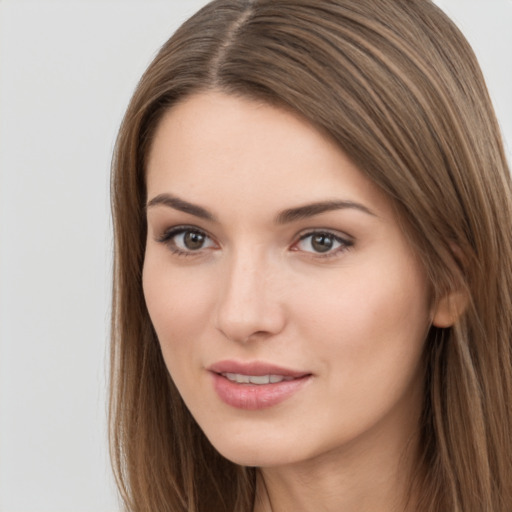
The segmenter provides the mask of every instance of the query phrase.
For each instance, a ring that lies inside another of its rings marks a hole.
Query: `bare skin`
[[[385,512],[412,512],[417,510],[415,493],[411,485],[411,477],[417,469],[417,452],[418,446],[415,438],[411,438],[405,445],[396,437],[397,445],[381,443],[372,450],[367,449],[366,453],[361,453],[357,446],[347,448],[341,453],[333,453],[330,460],[325,459],[308,461],[300,467],[261,468],[258,477],[257,491],[254,512],[275,512],[291,510],[299,512],[308,512],[312,510],[323,512],[345,511],[352,512],[373,512],[377,510]],[[412,431],[417,429],[415,413],[408,421]],[[397,457],[401,450],[403,455]]]
[[[448,314],[444,304],[432,305],[430,287],[423,268],[404,235],[388,198],[356,167],[334,143],[301,118],[289,112],[250,100],[211,91],[188,98],[171,109],[158,126],[148,162],[148,234],[143,276],[145,298],[168,370],[192,415],[216,449],[234,463],[261,468],[255,512],[395,512],[404,510],[410,475],[417,465],[417,438],[423,384],[422,355],[429,326],[445,322]],[[255,381],[267,378],[279,380],[264,384]]]

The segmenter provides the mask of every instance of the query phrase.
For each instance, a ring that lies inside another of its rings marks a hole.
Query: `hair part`
[[[184,405],[166,369],[144,302],[141,278],[146,238],[145,203],[145,166],[155,131],[163,115],[178,102],[203,91],[216,90],[265,102],[296,112],[334,140],[361,170],[392,199],[404,229],[427,271],[436,302],[455,290],[466,295],[467,306],[452,328],[432,328],[425,346],[425,399],[421,430],[423,454],[415,485],[422,489],[418,511],[507,512],[512,509],[512,414],[509,402],[512,395],[511,347],[512,321],[512,207],[510,178],[500,133],[483,77],[471,48],[454,24],[428,0],[215,0],[183,24],[160,51],[140,81],[129,106],[120,131],[113,160],[112,192],[115,244],[110,403],[111,453],[118,484],[128,511],[252,511],[256,472],[225,460],[211,446]]]

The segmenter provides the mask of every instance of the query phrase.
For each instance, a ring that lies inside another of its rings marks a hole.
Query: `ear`
[[[446,328],[453,326],[466,309],[468,301],[467,293],[462,291],[453,291],[442,297],[437,303],[434,308],[432,318],[432,324],[437,327]]]

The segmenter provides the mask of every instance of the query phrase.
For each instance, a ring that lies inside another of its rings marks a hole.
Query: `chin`
[[[223,457],[238,465],[249,467],[271,467],[285,465],[294,462],[284,455],[273,453],[259,446],[252,449],[248,449],[245,447],[239,450],[230,447],[226,450],[218,450]]]
[[[208,437],[213,446],[223,457],[236,464],[249,467],[268,467],[286,465],[297,461],[300,455],[295,447],[287,443],[283,443],[284,439],[264,439],[259,438],[250,440],[246,438],[235,438],[226,436],[226,438]]]

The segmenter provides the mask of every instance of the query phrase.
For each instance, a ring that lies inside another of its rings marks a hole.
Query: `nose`
[[[251,254],[240,254],[227,263],[221,279],[216,316],[216,327],[224,336],[233,341],[242,343],[257,339],[267,339],[279,333],[284,329],[286,322],[285,310],[283,302],[284,295],[280,289],[281,281],[277,265],[266,261],[263,255]]]

